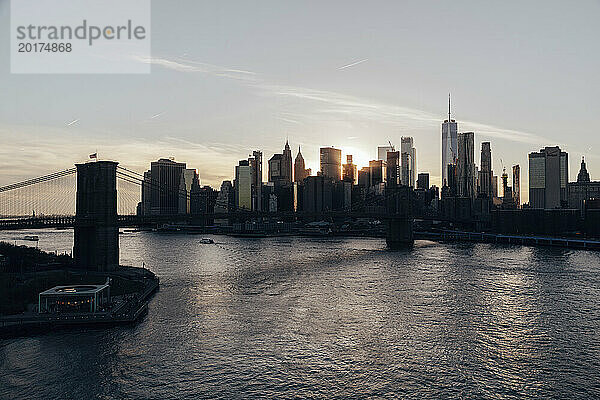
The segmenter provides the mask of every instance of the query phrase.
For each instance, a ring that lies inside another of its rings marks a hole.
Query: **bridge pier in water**
[[[386,188],[386,210],[389,216],[386,228],[386,243],[388,248],[392,250],[410,248],[414,244],[413,229],[412,202],[413,188],[406,186],[392,186]]]
[[[105,161],[99,161],[80,164],[76,164],[77,174],[76,212],[74,228],[74,242],[73,255],[76,268],[99,271],[106,271],[113,270],[119,265],[119,231],[117,221],[117,199],[116,176],[117,162]]]

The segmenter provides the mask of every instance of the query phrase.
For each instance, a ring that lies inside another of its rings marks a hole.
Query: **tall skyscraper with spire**
[[[451,119],[451,99],[449,93],[448,98],[448,119],[443,122],[442,127],[442,136],[441,163],[442,161],[441,170],[442,186],[447,185],[448,181],[448,164],[456,164],[458,146],[457,139],[458,135],[457,132],[458,130],[456,121]]]
[[[283,155],[282,160],[282,164],[281,168],[282,176],[287,183],[291,183],[293,179],[292,162],[292,154],[287,138],[285,145],[282,155]]]

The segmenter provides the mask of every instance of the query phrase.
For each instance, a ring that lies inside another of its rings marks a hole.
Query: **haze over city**
[[[97,150],[101,158],[127,160],[127,165],[141,169],[157,157],[172,156],[198,169],[202,183],[217,187],[223,179],[231,179],[235,163],[257,147],[267,156],[280,150],[287,136],[295,153],[300,144],[308,167],[318,171],[318,147],[333,145],[352,155],[360,167],[375,157],[376,145],[398,144],[401,136],[413,136],[418,153],[418,171],[430,172],[432,184],[440,184],[440,128],[446,113],[448,91],[453,93],[453,115],[462,131],[475,131],[476,150],[482,141],[492,141],[493,171],[501,171],[501,164],[527,166],[527,154],[546,145],[558,145],[570,154],[570,178],[575,177],[582,154],[586,156],[591,176],[599,175],[597,120],[600,58],[596,42],[600,29],[596,19],[600,6],[599,2],[546,2],[544,7],[508,1],[495,5],[471,1],[446,3],[396,2],[283,3],[274,1],[254,4],[210,4],[187,1],[176,7],[169,1],[152,2],[152,58],[139,58],[139,62],[152,64],[150,75],[53,76],[11,75],[5,63],[0,68],[0,154],[1,184],[67,167]],[[0,1],[0,23],[6,30],[10,26],[8,1]],[[1,36],[0,51],[8,53],[8,35]],[[523,194],[527,194],[527,168],[523,168]]]

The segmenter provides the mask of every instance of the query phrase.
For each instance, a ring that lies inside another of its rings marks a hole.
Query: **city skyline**
[[[286,25],[286,38],[305,52],[295,56],[275,37],[266,35],[281,27],[271,15],[264,27],[243,25],[249,41],[242,38],[238,25],[240,13],[264,20],[264,9],[244,6],[185,5],[190,15],[221,15],[219,30],[207,20],[205,28],[186,19],[166,2],[153,2],[156,35],[152,58],[138,60],[153,65],[150,76],[99,76],[91,82],[86,76],[70,75],[52,77],[11,75],[2,81],[3,95],[0,99],[0,138],[5,144],[0,150],[1,184],[42,174],[82,160],[95,150],[109,159],[128,160],[128,165],[140,170],[159,157],[172,156],[198,168],[202,182],[218,188],[222,180],[231,179],[233,166],[252,149],[261,149],[267,158],[280,151],[280,138],[288,136],[294,151],[301,145],[307,168],[318,171],[320,146],[334,146],[351,155],[359,167],[376,158],[373,149],[390,141],[399,146],[401,136],[413,136],[419,156],[418,172],[430,172],[431,183],[440,186],[440,123],[446,118],[446,94],[453,92],[452,118],[457,120],[459,132],[475,131],[475,163],[480,164],[478,149],[482,141],[491,141],[494,153],[492,169],[498,175],[502,165],[523,165],[521,190],[527,198],[527,154],[555,144],[571,155],[569,180],[574,180],[580,157],[586,155],[591,176],[599,176],[594,110],[600,106],[596,98],[598,57],[588,50],[600,29],[589,19],[600,7],[595,3],[584,3],[589,12],[574,12],[567,5],[552,3],[543,8],[513,3],[492,11],[469,2],[424,9],[419,4],[385,5],[389,12],[372,14],[373,8],[349,4],[346,9],[323,4],[319,10],[324,17],[313,22],[313,40],[300,35],[311,17],[301,5],[294,6],[295,17]],[[326,22],[352,14],[366,17],[364,24],[341,23],[332,33]],[[479,37],[472,37],[470,29],[448,24],[454,18],[463,18],[478,27]],[[226,55],[206,45],[213,40],[232,43]],[[0,21],[9,25],[8,1],[0,2]],[[173,44],[172,35],[204,38],[196,44],[189,40]],[[171,35],[160,27],[173,19],[181,22]],[[414,31],[415,45],[402,40],[403,29]],[[268,7],[276,17],[285,11],[275,3]],[[415,24],[409,16],[426,15],[425,24]],[[564,52],[577,55],[577,65],[564,59]],[[570,22],[568,30],[554,23],[557,17]],[[352,46],[337,46],[350,36],[356,38]],[[10,75],[5,64],[0,70],[3,79]],[[514,15],[536,15],[534,22]],[[327,39],[327,51],[315,39]],[[0,50],[7,50],[8,40],[2,40]],[[365,31],[373,33],[373,39],[363,39]],[[73,158],[65,160],[64,154],[73,154]],[[392,21],[383,14],[396,15]],[[442,69],[439,59],[447,60]]]

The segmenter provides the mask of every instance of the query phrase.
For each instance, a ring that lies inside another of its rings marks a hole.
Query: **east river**
[[[411,251],[387,252],[384,239],[325,239],[292,237],[251,239],[211,236],[216,244],[200,244],[201,236],[140,232],[121,234],[121,264],[147,267],[161,277],[161,288],[150,303],[148,314],[138,325],[101,330],[65,331],[0,341],[0,399],[132,399],[359,398],[600,398],[600,253],[560,249],[486,244],[417,242]],[[46,230],[31,232],[0,232],[0,239],[12,242],[30,233],[40,235],[39,248],[61,252],[72,250],[72,231]]]

